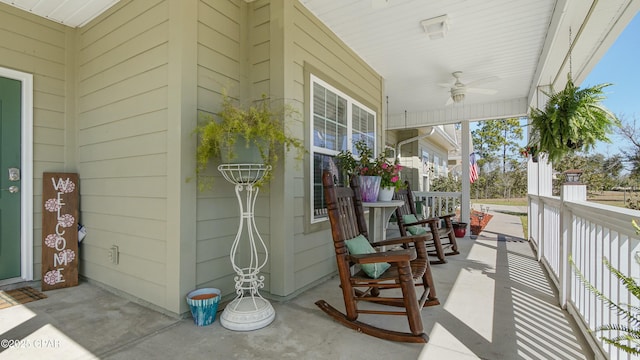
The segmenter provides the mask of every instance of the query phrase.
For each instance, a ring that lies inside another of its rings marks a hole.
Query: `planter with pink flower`
[[[356,154],[348,150],[340,152],[337,156],[339,166],[343,172],[344,183],[348,185],[349,179],[353,176],[358,176],[358,183],[360,187],[362,202],[390,201],[396,189],[400,189],[403,185],[400,179],[400,171],[402,167],[397,159],[393,161],[385,157],[385,153],[380,153],[377,157],[373,157],[374,152],[363,139],[354,143]]]

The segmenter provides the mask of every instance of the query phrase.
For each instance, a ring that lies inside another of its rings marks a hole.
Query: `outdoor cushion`
[[[414,226],[409,226],[407,227],[407,231],[413,235],[421,235],[427,232],[427,230],[425,227],[417,225],[412,225]],[[403,221],[406,225],[407,224],[418,222],[417,218],[412,214],[406,214],[404,215],[403,216]]]
[[[361,254],[365,254],[376,253],[376,250],[372,247],[367,239],[363,235],[359,235],[352,239],[346,240],[345,243],[349,251],[349,253],[354,255]],[[390,267],[390,264],[386,262],[376,263],[360,264],[361,269],[371,278],[376,279]]]

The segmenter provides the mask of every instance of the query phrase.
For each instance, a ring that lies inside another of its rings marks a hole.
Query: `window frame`
[[[367,112],[373,116],[373,145],[374,154],[377,154],[378,144],[378,119],[377,112],[370,107],[366,105],[313,74],[309,72],[309,102],[308,106],[309,112],[309,131],[308,135],[310,140],[309,145],[309,180],[308,184],[309,190],[309,224],[317,224],[326,222],[329,218],[326,216],[316,218],[315,209],[315,198],[314,167],[315,155],[318,154],[335,157],[340,151],[317,146],[314,141],[315,126],[314,99],[314,93],[315,85],[317,84],[346,100],[347,129],[346,144],[353,153],[353,105]]]

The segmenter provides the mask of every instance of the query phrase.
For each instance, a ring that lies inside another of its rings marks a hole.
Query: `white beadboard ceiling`
[[[118,2],[120,0],[0,0],[2,2],[51,20],[71,27],[80,27],[87,23]]]
[[[590,1],[584,0],[322,0],[300,0],[302,4],[316,16],[384,78],[390,116],[389,128],[398,127],[393,121],[409,113],[414,125],[431,122],[448,123],[471,118],[479,119],[525,111],[535,100],[536,87],[552,83],[563,86],[568,68],[566,57],[569,44],[569,26],[576,44],[573,53],[573,75],[577,83],[581,82],[637,11],[639,1],[627,0]],[[467,93],[464,102],[445,106],[450,92],[437,84],[454,82],[453,71],[462,71],[461,82],[468,83],[483,79],[492,80],[476,87],[495,90],[495,94]],[[444,39],[430,40],[419,22],[446,14],[449,20],[449,29]]]
[[[298,0],[384,78],[385,94],[388,98],[389,128],[394,128],[502,117],[527,113],[528,105],[535,105],[539,87],[551,84],[561,88],[569,70],[569,33],[574,43],[571,59],[573,78],[579,85],[640,8],[640,0]],[[72,27],[82,26],[115,4],[119,0],[0,0],[5,3]],[[463,103],[445,105],[450,95],[448,89],[438,85],[444,83],[454,84],[453,71],[462,71],[461,82],[468,83],[484,79],[493,79],[476,87],[494,90],[493,94],[468,92]],[[448,16],[448,31],[444,39],[430,40],[420,22],[442,15]]]

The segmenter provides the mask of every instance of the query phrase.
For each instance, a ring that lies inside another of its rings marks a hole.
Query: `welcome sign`
[[[78,216],[79,192],[78,175],[74,173],[43,173],[43,184],[42,235],[43,239],[42,248],[42,290],[50,290],[78,285]]]

